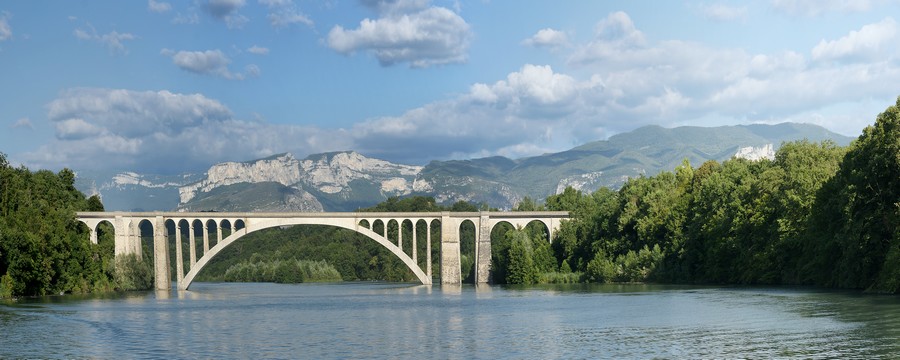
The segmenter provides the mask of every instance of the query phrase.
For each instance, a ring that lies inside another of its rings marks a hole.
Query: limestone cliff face
[[[207,178],[201,181],[179,188],[180,201],[183,205],[192,199],[200,192],[208,192],[218,187],[241,183],[275,182],[287,186],[295,184],[301,179],[297,160],[289,153],[269,158],[251,162],[229,162],[213,165],[207,172]]]
[[[354,180],[362,180],[376,183],[381,192],[390,196],[410,194],[413,190],[416,177],[421,171],[423,167],[397,164],[377,159],[369,158],[355,152],[343,152],[339,153],[324,154],[315,158],[307,158],[299,163],[300,177],[304,183],[326,194],[336,194],[345,191]]]
[[[250,162],[227,162],[211,166],[203,180],[179,188],[180,202],[179,209],[191,209],[200,206],[198,202],[204,203],[205,209],[225,211],[212,205],[208,199],[218,189],[237,184],[276,183],[298,191],[287,198],[274,199],[282,195],[274,191],[270,194],[260,193],[254,194],[254,198],[241,201],[247,204],[258,203],[259,197],[273,197],[258,210],[279,211],[297,211],[298,207],[306,211],[322,211],[322,205],[315,196],[334,197],[341,200],[362,201],[376,203],[389,196],[401,196],[431,188],[429,183],[417,178],[423,167],[397,164],[366,157],[354,151],[313,155],[300,161],[288,153]]]

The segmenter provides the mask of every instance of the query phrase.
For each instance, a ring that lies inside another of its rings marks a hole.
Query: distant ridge
[[[425,195],[434,197],[443,204],[462,200],[486,204],[503,209],[513,207],[526,196],[540,200],[569,186],[585,191],[593,191],[601,187],[619,188],[628,178],[675,169],[686,157],[695,167],[708,160],[724,161],[749,147],[764,149],[770,144],[776,151],[783,142],[805,139],[816,142],[830,140],[840,145],[848,145],[852,139],[811,124],[782,123],[774,125],[745,125],[714,127],[687,126],[674,128],[647,126],[613,136],[606,140],[590,142],[566,151],[518,159],[497,156],[464,160],[432,161],[423,167],[391,163],[350,151],[313,154],[299,161],[287,152],[255,160],[214,164],[206,174],[169,177],[136,174],[116,175],[102,179],[79,176],[76,185],[85,193],[100,193],[109,210],[141,210],[298,211],[349,211],[373,205],[391,196]]]

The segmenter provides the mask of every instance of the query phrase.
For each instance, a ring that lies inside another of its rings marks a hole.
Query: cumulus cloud
[[[888,17],[880,22],[866,25],[857,31],[852,31],[847,35],[838,39],[830,41],[821,40],[819,44],[812,49],[812,56],[814,60],[840,60],[849,59],[870,58],[877,55],[881,50],[885,49],[896,50],[900,44],[896,40],[897,30],[897,22],[892,18]]]
[[[42,168],[59,168],[65,166],[82,169],[133,170],[161,173],[178,173],[186,171],[201,171],[216,162],[256,158],[287,151],[303,154],[324,150],[333,151],[352,148],[346,133],[341,130],[324,130],[311,127],[269,124],[259,121],[247,121],[236,119],[229,108],[218,101],[199,94],[182,94],[165,91],[137,91],[120,89],[77,88],[64,91],[48,105],[48,119],[55,124],[56,140],[22,157],[29,166],[35,165]]]
[[[111,53],[127,54],[127,50],[124,44],[124,41],[130,41],[136,39],[136,36],[130,33],[121,33],[114,31],[104,34],[98,34],[96,30],[90,23],[86,24],[87,29],[77,28],[73,31],[74,36],[80,40],[93,41],[102,44],[107,47]]]
[[[215,76],[231,80],[243,80],[248,76],[255,76],[259,74],[259,69],[254,65],[248,65],[247,70],[251,70],[244,73],[236,73],[229,70],[228,65],[232,62],[221,50],[191,51],[175,51],[164,48],[161,52],[162,55],[171,57],[174,64],[183,70],[197,74]]]
[[[742,7],[736,7],[718,3],[713,4],[705,4],[700,6],[699,9],[701,13],[705,18],[716,21],[730,21],[747,19],[746,18],[749,9],[746,6]]]
[[[568,44],[568,37],[565,32],[564,32],[550,28],[546,28],[540,30],[530,38],[523,41],[523,44],[530,46],[555,48],[564,46]]]
[[[4,41],[12,38],[12,30],[9,24],[9,20],[10,16],[8,12],[2,12],[0,15],[0,41]]]
[[[374,20],[365,18],[356,29],[346,29],[341,26],[334,26],[327,36],[327,46],[342,54],[351,54],[358,51],[366,51],[372,53],[384,67],[400,63],[408,63],[412,67],[425,67],[466,61],[471,32],[468,24],[455,12],[443,7],[422,7],[426,4],[421,1],[370,1],[364,2],[381,13],[381,17]]]
[[[240,13],[237,11],[245,5],[245,0],[209,0],[202,5],[203,9],[211,16],[226,23],[227,27],[231,29],[242,28],[250,19]]]
[[[171,5],[167,2],[151,0],[148,0],[148,10],[158,13],[164,13],[169,11],[172,9]]]

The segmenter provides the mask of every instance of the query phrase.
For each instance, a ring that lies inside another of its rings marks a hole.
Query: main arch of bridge
[[[432,284],[431,253],[431,229],[434,219],[441,222],[441,284],[460,284],[461,278],[459,226],[465,221],[472,221],[476,227],[475,261],[477,283],[489,282],[491,252],[490,233],[497,224],[505,222],[517,227],[523,227],[536,220],[546,226],[551,239],[554,232],[558,230],[561,220],[569,217],[568,212],[442,212],[420,213],[333,212],[325,213],[230,213],[208,212],[193,213],[181,212],[78,212],[77,219],[89,226],[91,242],[97,243],[97,230],[100,223],[109,222],[115,230],[115,255],[134,254],[141,256],[141,223],[148,220],[153,226],[155,286],[158,290],[170,290],[170,271],[168,223],[174,223],[175,229],[176,282],[178,289],[186,290],[196,276],[210,260],[226,247],[247,234],[267,228],[296,225],[328,225],[356,231],[381,244],[404,262],[423,284]],[[406,254],[403,250],[402,230],[398,232],[398,239],[396,244],[387,237],[387,225],[392,219],[400,225],[409,220],[414,226],[423,220],[426,224],[426,269],[418,267],[416,230],[412,232],[412,254]],[[186,273],[183,265],[182,224],[186,224],[189,231],[189,266]],[[203,253],[197,259],[195,232],[198,223],[203,227]],[[217,242],[210,248],[209,224],[216,226]],[[385,224],[383,233],[376,233],[372,226],[377,220]],[[223,238],[223,229],[226,225],[230,227],[230,234]]]

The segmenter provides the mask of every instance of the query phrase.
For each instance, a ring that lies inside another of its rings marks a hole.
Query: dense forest
[[[149,289],[151,276],[147,262],[131,257],[113,258],[114,243],[111,238],[111,228],[96,245],[88,242],[88,228],[75,219],[75,211],[103,211],[103,205],[96,196],[87,198],[74,187],[75,174],[70,169],[64,169],[57,173],[45,170],[33,172],[23,167],[15,168],[9,165],[4,154],[0,153],[0,298],[67,293],[82,293],[119,290]]]

